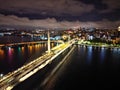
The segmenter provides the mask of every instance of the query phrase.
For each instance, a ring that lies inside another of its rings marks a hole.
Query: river
[[[88,46],[82,46],[78,45],[74,54],[72,58],[70,59],[68,59],[67,63],[64,64],[59,72],[58,71],[59,75],[57,76],[57,80],[54,81],[54,85],[52,87],[53,90],[84,90],[89,89],[93,90],[104,89],[116,89],[116,88],[120,89],[119,85],[120,79],[120,49],[114,49],[98,47]]]
[[[99,47],[89,46],[83,46],[77,45],[75,50],[74,53],[69,56],[64,63],[57,71],[54,75],[45,86],[41,88],[41,79],[44,75],[41,78],[39,73],[38,75],[37,75],[33,78],[31,79],[35,79],[36,77],[37,76],[37,78],[34,83],[31,84],[33,85],[29,85],[28,84],[27,89],[36,90],[85,90],[89,89],[92,90],[96,90],[115,89],[120,89],[119,85],[120,77],[120,49],[115,49]],[[21,90],[25,84],[22,85],[15,89],[13,90]],[[49,70],[50,66],[45,70],[48,70],[49,73]],[[61,57],[61,59],[59,58],[61,61],[62,59]],[[21,89],[18,89],[19,88]]]
[[[81,90],[90,89],[94,90],[103,89],[113,89],[117,88],[120,89],[119,85],[120,79],[120,49],[112,48],[108,48],[89,46],[85,46],[77,45],[75,50],[76,50],[72,56],[66,60],[66,61],[57,72],[52,81],[52,83],[50,87],[51,89],[49,90]],[[47,50],[47,44],[36,44],[34,45],[26,45],[22,47],[18,47],[18,46],[13,48],[11,47],[1,48],[0,51],[0,72],[2,73],[6,73],[15,69],[22,66],[23,64],[32,60],[41,55]],[[36,84],[34,84],[34,89],[32,89],[32,86],[30,86],[31,90],[39,90],[40,81],[38,78]],[[53,44],[50,46],[54,46],[54,44]]]
[[[35,59],[39,57],[40,56],[45,53],[46,50],[47,52],[47,43],[43,43],[41,44],[27,45],[17,46],[11,47],[13,46],[1,47],[0,48],[0,73],[5,75],[6,74],[15,70],[22,66],[26,63],[30,62],[30,61]],[[55,43],[51,43],[51,49],[54,45],[55,47]]]

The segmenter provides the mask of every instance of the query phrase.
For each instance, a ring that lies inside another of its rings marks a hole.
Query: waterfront
[[[51,88],[54,90],[69,90],[92,89],[96,90],[101,89],[113,89],[118,88],[120,89],[119,85],[120,77],[120,49],[114,49],[98,47],[97,48],[92,46],[82,46],[78,45],[73,57],[67,61],[64,65],[59,71],[59,75],[55,77],[57,77],[56,81],[54,83],[55,85]]]
[[[22,85],[20,85],[16,88],[13,89],[15,90],[19,90],[23,89],[24,90],[28,89],[35,90],[69,90],[92,89],[96,90],[101,89],[111,89],[120,88],[119,85],[120,77],[120,49],[107,48],[90,46],[78,45],[77,45],[75,50],[74,53],[69,56],[64,63],[57,71],[55,74],[44,87],[41,88],[41,78],[44,82],[44,78],[43,77],[50,74],[51,70],[54,66],[54,64],[51,64],[44,69],[44,70],[40,71],[31,78],[30,79],[25,81]],[[34,82],[27,84],[29,81],[29,80],[33,80]],[[24,85],[27,85],[28,86],[23,88]],[[58,58],[61,60],[62,60],[60,57]],[[41,73],[42,72],[44,73]],[[45,73],[45,76],[44,75]]]
[[[0,48],[0,73],[5,74],[9,73],[10,72],[15,70],[20,67],[24,64],[30,62],[30,61],[35,59],[42,55],[43,54],[44,54],[47,49],[47,43],[42,43],[42,44],[26,45],[18,46],[20,45],[16,46],[11,47],[13,46],[4,47],[6,46]],[[51,47],[55,46],[55,43],[51,43]]]
[[[112,90],[120,89],[119,80],[120,82],[120,15],[119,11],[120,9],[120,5],[118,0],[0,0],[0,90],[84,90],[89,89],[95,90],[114,89]]]
[[[52,90],[72,90],[77,88],[80,89],[95,89],[117,88],[115,87],[119,88],[120,72],[120,48],[112,48],[100,47],[90,46],[80,45],[76,45],[76,51],[74,51],[73,55],[72,55],[66,59],[65,63],[58,69],[56,73],[52,79],[49,82],[46,90],[50,90],[47,88],[49,88]],[[0,48],[1,56],[1,66],[4,65],[0,69],[8,72],[9,71],[19,67],[23,65],[23,63],[28,62],[34,58],[38,57],[38,56],[42,55],[47,48],[47,44],[37,44],[33,45],[27,45],[20,47],[21,46],[11,47]],[[30,82],[35,85],[33,86],[31,86],[27,85],[27,88],[34,90],[34,89],[39,90],[42,81],[40,80],[44,78],[42,78],[40,77],[41,71],[37,73],[37,74],[33,76],[35,78],[30,79],[31,80],[33,79],[34,82]],[[51,69],[49,68],[54,67],[51,63],[48,68],[48,66],[47,66],[44,72],[44,74],[42,73],[43,77],[44,75],[45,73],[45,76],[49,74],[51,70]],[[24,57],[22,56],[26,56],[26,59],[25,61]],[[58,58],[61,60],[61,57]],[[54,44],[51,45],[54,46]],[[15,57],[14,55],[15,53]],[[4,64],[3,62],[4,60]]]

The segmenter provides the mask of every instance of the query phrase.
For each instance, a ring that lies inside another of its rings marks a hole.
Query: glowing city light
[[[120,25],[118,28],[118,31],[120,31]]]

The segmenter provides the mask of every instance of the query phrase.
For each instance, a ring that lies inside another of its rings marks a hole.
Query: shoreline
[[[120,49],[120,45],[107,44],[106,43],[102,44],[104,43],[88,43],[90,44],[82,42],[79,43],[79,41],[75,44],[79,45],[92,46],[97,47],[110,48],[116,48]]]

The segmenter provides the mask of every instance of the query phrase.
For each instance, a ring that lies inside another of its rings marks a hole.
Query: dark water
[[[81,90],[92,89],[96,90],[101,89],[99,90],[106,89],[112,89],[116,90],[116,88],[120,89],[120,49],[114,49],[106,48],[94,47],[90,46],[86,47],[78,45],[76,48],[76,50],[72,56],[61,66],[50,82],[50,84],[51,86],[47,85],[51,88],[46,90]],[[31,60],[32,60],[42,54],[47,48],[47,44],[38,44],[34,45],[28,45],[23,47],[5,48],[1,48],[0,51],[0,72],[4,72],[5,73],[21,66],[25,63]],[[39,90],[40,81],[39,79],[35,79],[38,81],[35,83],[30,82],[33,84],[34,89],[31,88],[31,90]],[[40,76],[38,73],[38,78],[40,78]],[[47,68],[46,71],[44,72],[47,72]],[[32,85],[29,86],[32,87]],[[19,89],[14,89],[17,90]],[[23,90],[25,89],[20,89]]]
[[[38,79],[33,83],[33,86],[29,85],[27,86],[31,88],[31,90],[89,90],[87,89],[94,90],[109,90],[107,89],[119,90],[120,88],[120,49],[101,48],[100,47],[98,48],[90,46],[86,47],[78,45],[75,50],[74,53],[69,56],[64,63],[57,71],[52,77],[47,84],[42,88],[40,88],[40,75],[38,75]],[[26,90],[21,87],[20,89]],[[35,77],[31,79],[35,79],[37,77]],[[47,73],[48,68],[46,67],[47,68],[46,71]],[[19,88],[15,89],[13,90],[19,90],[17,89]],[[59,59],[62,60],[62,59],[63,58]],[[43,77],[42,75],[41,79]],[[25,85],[24,83],[23,86]]]
[[[114,89],[116,90],[116,88],[120,89],[120,49],[116,49],[102,48],[97,48],[90,46],[86,47],[78,45],[73,57],[72,58],[67,60],[67,61],[58,72],[58,75],[55,77],[56,79],[53,84],[54,84],[51,90],[84,90],[88,89],[93,90],[104,89]]]
[[[42,55],[47,49],[47,43],[45,43],[43,44],[27,45],[22,46],[6,47],[1,47],[0,50],[0,73],[7,74],[7,73],[15,70],[20,67],[24,64],[29,62],[29,61],[33,60],[38,57]],[[55,46],[55,43],[51,43],[51,47]]]

